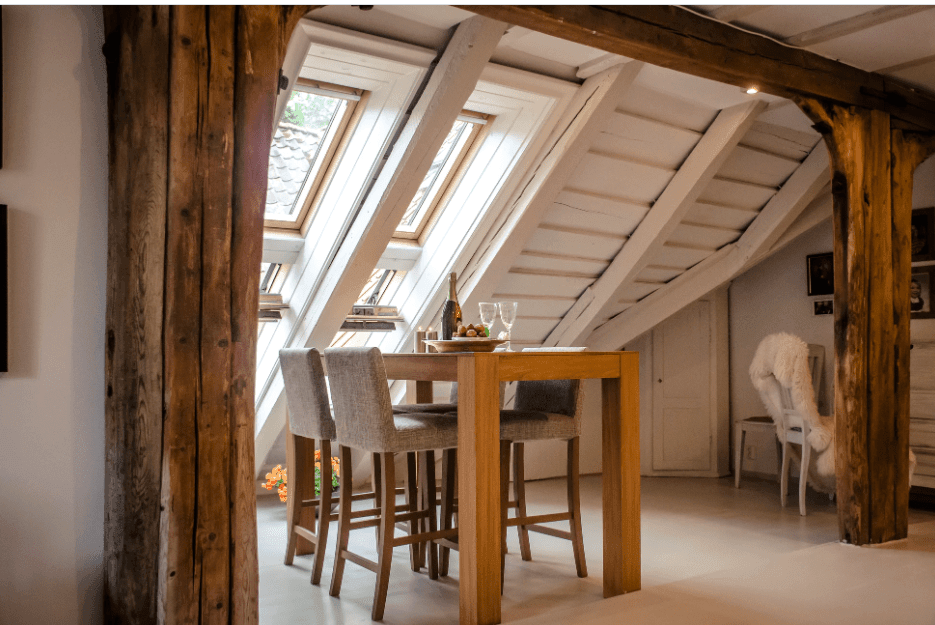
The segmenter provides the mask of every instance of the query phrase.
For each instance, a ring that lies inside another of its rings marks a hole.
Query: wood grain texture
[[[620,377],[602,380],[602,427],[604,567],[604,596],[609,597],[637,590],[641,588],[640,527],[639,431],[639,366],[638,353],[626,352],[619,355]]]
[[[129,7],[105,9],[110,119],[110,213],[108,267],[107,428],[108,432],[105,611],[108,622],[153,623],[159,622],[252,623],[258,622],[255,487],[253,477],[254,391],[258,281],[268,156],[278,73],[289,30],[305,9],[270,7],[182,7],[162,8]]]
[[[924,129],[935,130],[935,98],[913,89],[894,78],[858,69],[808,51],[787,46],[766,37],[738,29],[675,6],[583,6],[464,6],[460,8],[519,26],[664,67],[745,88],[755,84],[761,91],[783,97],[813,96],[842,103],[886,112],[894,117]]]
[[[106,393],[105,402],[106,434],[104,560],[104,617],[107,622],[155,623],[157,618],[157,586],[160,545],[159,520],[162,451],[164,259],[166,206],[168,102],[165,97],[150,98],[151,92],[166,94],[168,87],[169,8],[104,7],[105,53],[108,77],[109,131],[109,166],[108,253],[105,366]]]
[[[460,461],[458,465],[459,502],[458,506],[460,583],[460,623],[465,624],[491,625],[500,622],[501,556],[500,507],[499,418],[498,357],[492,353],[458,356],[458,450]]]
[[[879,543],[906,537],[908,531],[909,327],[908,295],[911,263],[909,239],[912,174],[923,157],[923,144],[908,140],[887,113],[830,104],[811,99],[799,103],[824,134],[832,156],[835,241],[835,407],[836,466],[839,524],[842,539],[855,544]]]

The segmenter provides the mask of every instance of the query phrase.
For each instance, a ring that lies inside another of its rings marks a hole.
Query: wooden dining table
[[[469,352],[465,353],[383,354],[388,379],[407,380],[408,403],[432,403],[432,383],[438,381],[458,382],[458,431],[460,623],[489,625],[501,622],[501,538],[499,433],[500,381],[601,378],[602,382],[603,580],[604,598],[641,589],[640,532],[639,415],[638,353],[632,352]]]

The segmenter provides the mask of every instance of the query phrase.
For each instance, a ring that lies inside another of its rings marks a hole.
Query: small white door
[[[711,317],[713,304],[709,301],[697,301],[653,329],[653,440],[652,468],[656,471],[678,470],[685,471],[712,471],[711,380]]]

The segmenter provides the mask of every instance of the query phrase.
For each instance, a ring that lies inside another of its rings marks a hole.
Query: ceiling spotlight
[[[746,91],[746,93],[751,95],[755,94],[759,92],[758,88],[754,86],[750,86]]]

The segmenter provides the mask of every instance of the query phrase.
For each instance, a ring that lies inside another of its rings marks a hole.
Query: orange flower
[[[315,453],[315,459],[316,461],[320,460],[321,454],[321,450],[316,450]]]

